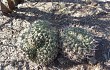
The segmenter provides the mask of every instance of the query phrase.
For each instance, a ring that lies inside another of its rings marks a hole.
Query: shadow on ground
[[[102,19],[106,18],[106,14],[104,15],[97,15],[89,16],[78,18],[70,16],[71,15],[61,14],[48,13],[38,10],[40,9],[34,8],[21,8],[17,10],[17,12],[15,12],[10,15],[11,19],[2,25],[0,27],[1,28],[6,24],[12,21],[14,17],[14,19],[20,19],[25,20],[31,23],[33,23],[33,21],[36,21],[38,19],[44,20],[48,20],[49,22],[53,23],[53,25],[60,28],[71,25],[72,24],[78,24],[84,26],[89,26],[89,27],[93,26],[97,26],[99,31],[103,31],[104,33],[108,33],[109,28],[110,24],[110,20],[101,20],[98,18],[104,18]],[[100,50],[95,52],[97,53],[96,57],[97,56],[96,58],[99,62],[106,61],[110,58],[110,49],[107,48],[110,48],[110,44],[109,44],[110,42],[106,39],[101,39],[101,42],[100,40],[98,47],[96,48]],[[71,67],[74,65],[76,65],[78,64],[72,61],[67,58],[66,59],[63,55],[62,58],[63,56],[63,60],[67,60],[69,62],[67,63],[61,64],[57,59],[61,58],[61,56],[57,56],[59,57],[55,60],[55,64],[52,64],[57,67],[60,66],[64,68]],[[26,14],[22,14],[16,13],[18,12],[23,12],[27,13],[30,12],[34,14],[34,16],[27,16]],[[99,57],[103,57],[101,59],[103,60],[98,59]],[[25,10],[30,9],[27,11]],[[35,11],[32,11],[33,10]]]

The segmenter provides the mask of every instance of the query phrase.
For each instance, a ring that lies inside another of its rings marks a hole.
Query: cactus
[[[82,60],[80,59],[86,58],[84,57],[88,54],[91,54],[93,48],[94,49],[95,48],[94,44],[94,40],[92,34],[88,32],[84,29],[76,27],[66,27],[68,28],[64,28],[61,32],[61,39],[63,40],[61,40],[63,47],[62,51],[63,50],[64,51],[64,55],[68,57],[72,60],[78,61],[78,62]]]
[[[57,33],[56,28],[52,27],[52,24],[47,21],[37,20],[39,21],[34,22],[30,27],[28,30],[23,30],[26,32],[22,32],[21,37],[22,37],[21,40],[23,45],[22,48],[28,55],[29,58],[33,61],[37,63],[37,64],[46,65],[52,61],[57,55],[58,50],[57,47]]]

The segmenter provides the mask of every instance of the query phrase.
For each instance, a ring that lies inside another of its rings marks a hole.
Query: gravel
[[[26,53],[22,51],[19,45],[16,45],[20,32],[24,29],[29,27],[29,25],[33,22],[38,19],[45,19],[51,22],[53,22],[57,24],[61,23],[65,24],[69,23],[77,27],[80,27],[86,29],[94,34],[94,36],[99,37],[101,37],[107,40],[108,41],[110,41],[110,12],[107,10],[110,10],[110,8],[109,3],[104,3],[105,7],[103,9],[100,3],[96,3],[94,7],[92,2],[92,4],[91,4],[65,3],[54,2],[53,4],[50,2],[30,2],[26,2],[22,4],[20,4],[18,5],[18,9],[14,10],[14,12],[8,16],[0,15],[0,70],[11,70],[39,70],[43,68],[43,70],[85,70],[83,69],[90,70],[101,70],[100,64],[98,64],[94,66],[85,64],[75,65],[74,63],[70,64],[71,65],[66,68],[65,67],[65,60],[67,60],[63,57],[58,57],[52,64],[52,65],[45,67],[40,66],[33,62],[28,58]],[[67,7],[66,6],[66,5],[70,5],[66,8],[70,7],[72,9],[66,10],[68,12],[64,12],[62,13],[67,15],[68,16],[63,16],[60,18],[59,16],[62,12],[59,11]],[[106,69],[110,67],[110,61],[105,62],[106,66],[105,66],[104,70],[108,70],[110,69]],[[51,5],[64,5],[59,8],[55,8],[54,6]],[[51,10],[54,10],[55,15],[51,14],[54,12]],[[103,12],[107,12],[104,14],[99,14]],[[62,19],[62,20],[66,22],[58,21]],[[67,17],[67,20],[65,20],[66,19]],[[59,60],[64,60],[62,61]],[[110,48],[110,45],[109,46]]]

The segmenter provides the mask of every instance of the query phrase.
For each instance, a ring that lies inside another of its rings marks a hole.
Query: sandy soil
[[[16,43],[20,33],[23,29],[28,28],[28,26],[38,19],[42,19],[47,20],[52,23],[56,25],[61,25],[61,27],[64,26],[72,25],[76,27],[84,28],[93,33],[96,38],[102,41],[101,44],[104,44],[104,47],[110,47],[110,3],[93,3],[89,4],[85,3],[80,3],[74,2],[76,3],[68,2],[70,3],[62,2],[24,2],[23,4],[19,4],[17,9],[12,13],[8,16],[4,16],[3,14],[0,14],[0,70],[40,70],[110,70],[110,58],[108,54],[110,53],[108,49],[107,60],[105,60],[104,65],[96,64],[98,65],[90,65],[83,63],[84,64],[79,64],[72,61],[60,54],[58,54],[58,57],[49,65],[45,67],[39,66],[33,62],[29,60],[27,56]]]

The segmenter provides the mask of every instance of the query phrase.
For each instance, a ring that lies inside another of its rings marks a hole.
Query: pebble
[[[15,12],[19,15],[20,15],[20,16],[15,18],[7,24],[4,26],[7,26],[3,28],[3,31],[0,31],[0,38],[0,39],[3,44],[7,44],[8,45],[10,44],[10,40],[9,40],[11,37],[11,44],[14,46],[8,47],[10,46],[6,46],[0,45],[0,68],[1,70],[1,64],[4,64],[2,63],[1,62],[1,61],[5,61],[5,60],[13,62],[15,60],[17,60],[17,62],[22,59],[24,62],[24,66],[23,64],[24,68],[23,69],[25,70],[26,69],[25,65],[27,64],[28,67],[29,65],[30,70],[34,69],[37,70],[37,64],[33,63],[35,62],[30,61],[26,54],[22,51],[18,45],[17,44],[16,49],[14,45],[17,43],[15,42],[19,40],[15,39],[18,38],[18,35],[16,35],[21,33],[17,32],[17,30],[24,30],[20,28],[24,27],[22,28],[28,28],[29,26],[32,22],[28,21],[30,20],[30,18],[25,16],[25,15],[32,16],[34,17],[37,13],[38,14],[40,13],[36,11],[36,14],[34,10],[30,9],[29,10],[28,4],[30,3],[23,3],[25,4],[20,4],[18,5],[18,9],[16,10],[19,10]],[[89,14],[94,14],[94,13],[102,11],[101,7],[99,5],[98,8],[94,9],[97,11],[93,12],[95,10],[93,9],[88,9],[88,11],[85,10],[87,9],[81,10],[83,11],[77,10],[78,9],[82,8],[82,7],[80,7],[84,5],[78,4],[73,6],[75,7],[73,8],[77,8],[75,9],[78,11],[74,12],[75,13],[70,15],[73,15],[75,17],[81,17],[86,18],[84,17],[91,15]],[[95,33],[97,32],[95,31],[99,29],[95,29],[98,27],[94,28],[96,27],[92,27],[88,30],[90,31],[97,34],[100,38],[101,37],[105,34],[102,32]],[[8,21],[9,17],[3,16],[4,17],[0,17],[0,22],[3,22],[1,23],[0,24],[0,25]],[[4,68],[7,70],[16,70],[19,68],[15,67],[14,69],[11,65],[9,65]],[[73,66],[71,70],[77,70],[79,69],[77,68],[80,68],[80,69],[79,70],[84,70],[83,69],[85,68],[82,66],[77,67],[79,66],[75,66],[74,68]],[[13,33],[13,37],[12,38],[12,34],[11,30],[10,30],[6,28],[11,28],[12,27],[14,31],[15,29],[15,33]],[[61,60],[63,59],[59,59],[60,63],[63,64],[65,63]],[[48,8],[50,9],[51,4],[52,5],[50,2],[46,5],[50,6]],[[33,6],[32,4],[32,8],[36,8],[38,5],[37,3],[36,6]],[[88,26],[85,27],[82,24],[81,28],[85,28]],[[26,18],[24,19],[23,20],[19,18],[20,17]],[[23,10],[23,13],[21,9],[25,8],[24,9],[26,8],[26,10]],[[42,10],[41,8],[42,13],[44,11],[45,13],[45,10]],[[110,40],[110,36],[108,36],[109,41]],[[98,70],[98,68],[97,66],[96,69],[93,70]],[[107,8],[106,6],[107,10],[109,6],[108,7],[106,3]],[[2,40],[1,38],[7,38]],[[22,63],[19,63],[19,65],[22,65]],[[108,65],[110,64],[108,61]],[[62,69],[58,69],[56,70],[60,70]],[[2,16],[1,13],[0,16]],[[36,20],[38,19],[36,18],[35,18]],[[10,24],[13,23],[13,25]],[[88,29],[90,27],[86,28]],[[46,70],[46,68],[43,69]],[[41,5],[40,3],[39,6]],[[86,7],[83,7],[83,9],[84,8]],[[32,12],[30,13],[27,12]],[[86,21],[88,21],[87,19]],[[98,24],[97,26],[99,26]],[[82,69],[81,68],[80,67],[82,67]],[[72,6],[72,3],[71,4]]]

